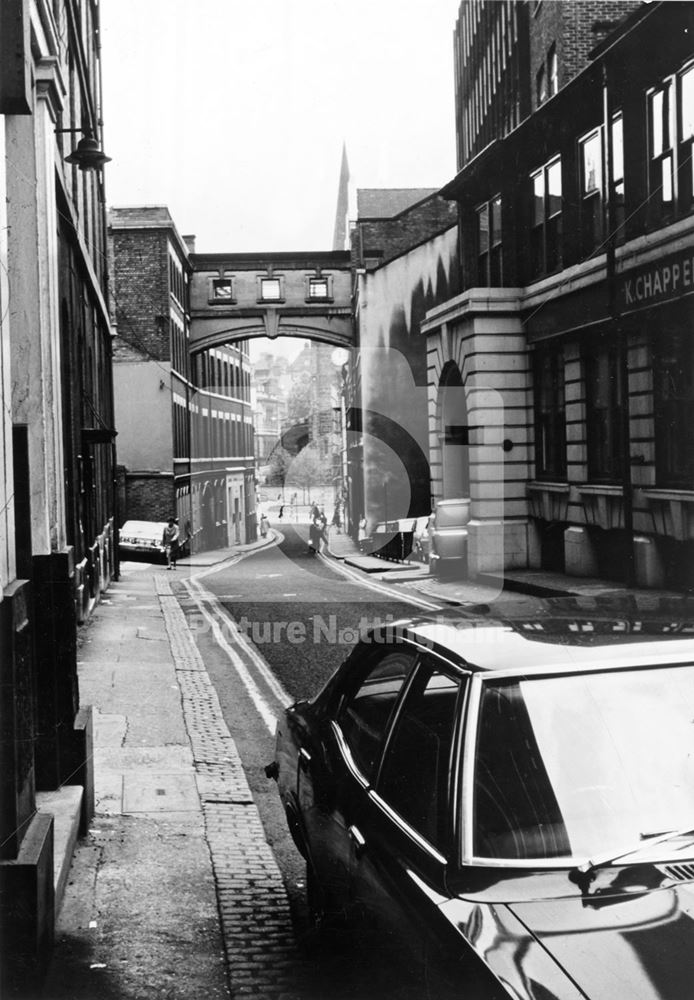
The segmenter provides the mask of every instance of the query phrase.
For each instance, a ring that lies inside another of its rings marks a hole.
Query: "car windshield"
[[[473,783],[473,856],[492,859],[584,859],[596,853],[640,841],[691,823],[694,812],[694,665],[527,678],[485,680],[482,686]]]

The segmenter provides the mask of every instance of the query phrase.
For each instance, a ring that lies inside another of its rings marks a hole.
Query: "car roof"
[[[159,530],[165,528],[168,522],[141,521],[137,520],[130,520],[125,522],[119,530],[122,532],[126,530],[130,532]]]
[[[562,599],[537,602],[531,607],[516,607],[500,603],[494,609],[475,607],[448,610],[401,624],[410,638],[476,670],[519,673],[538,673],[554,668],[594,668],[600,666],[643,665],[694,661],[694,601],[684,599],[653,600],[641,607],[597,600],[591,608],[590,602]]]

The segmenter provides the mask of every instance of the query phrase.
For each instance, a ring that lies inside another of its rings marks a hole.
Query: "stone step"
[[[55,914],[59,913],[79,832],[82,806],[83,788],[79,785],[66,785],[54,791],[37,792],[36,805],[38,813],[54,815],[54,870]]]

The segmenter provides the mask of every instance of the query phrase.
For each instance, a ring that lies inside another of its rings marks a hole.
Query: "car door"
[[[317,730],[299,749],[298,798],[309,851],[309,878],[315,878],[314,888],[320,895],[323,910],[344,911],[350,907],[349,876],[352,851],[351,827],[373,780],[387,730],[401,691],[415,664],[416,652],[405,646],[394,649],[388,646],[375,647],[364,644],[350,657],[355,667],[344,677],[342,689],[333,700],[334,709],[320,720]]]
[[[374,784],[363,798],[351,826],[352,853],[350,875],[351,893],[375,939],[391,955],[410,980],[432,972],[438,952],[446,947],[441,935],[448,932],[437,906],[446,896],[446,868],[454,848],[455,820],[454,801],[458,770],[461,722],[468,675],[427,651],[420,658],[392,719]]]

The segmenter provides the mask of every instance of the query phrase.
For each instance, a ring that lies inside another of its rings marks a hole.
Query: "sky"
[[[455,129],[452,37],[460,0],[101,0],[104,150],[112,159],[104,173],[108,206],[167,205],[180,234],[195,234],[197,252],[331,250],[342,149],[346,145],[352,183],[355,187],[439,187],[455,175]]]

